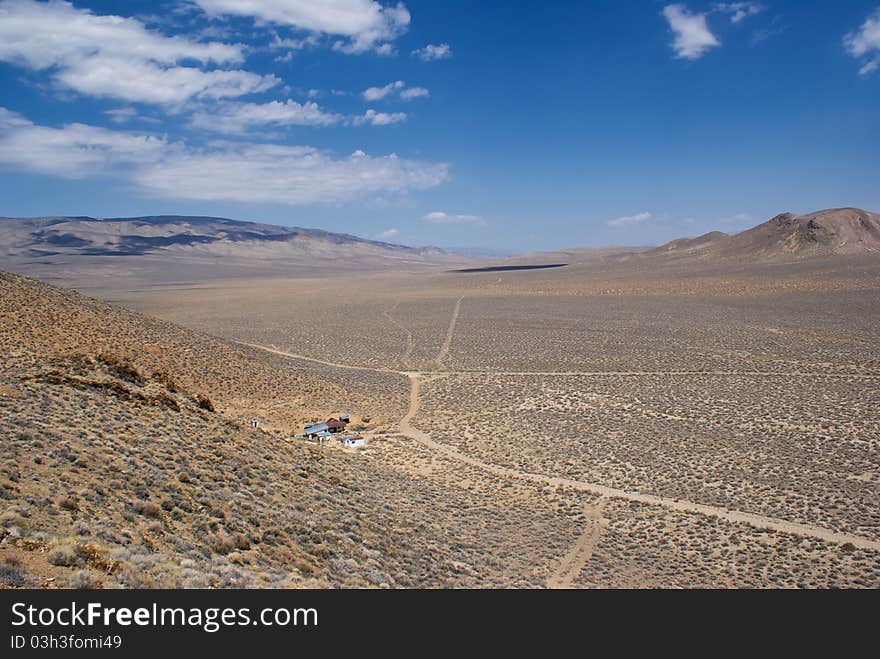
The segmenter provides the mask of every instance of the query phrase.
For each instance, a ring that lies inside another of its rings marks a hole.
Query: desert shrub
[[[214,404],[210,398],[203,394],[198,394],[196,401],[199,407],[210,412],[217,412]]]
[[[145,516],[157,518],[161,517],[162,510],[160,506],[150,501],[142,501],[138,500],[132,504],[135,511]]]
[[[86,570],[79,570],[67,580],[66,585],[75,589],[95,589],[101,587],[101,583],[96,579]]]
[[[235,547],[240,550],[248,550],[251,546],[251,541],[245,534],[239,533],[234,536]]]
[[[24,518],[16,510],[8,510],[0,515],[0,526],[7,528],[17,527],[23,531],[27,529],[28,525]]]
[[[225,536],[214,536],[210,542],[211,547],[216,553],[223,554],[227,554],[233,551],[236,547],[235,539]]]
[[[53,565],[64,567],[73,567],[79,565],[81,560],[76,547],[73,545],[66,544],[57,546],[51,550],[47,558],[48,562]]]
[[[58,504],[60,507],[66,510],[74,511],[78,510],[79,506],[78,502],[76,498],[72,496],[66,496],[59,499]]]
[[[0,586],[19,588],[25,587],[29,585],[29,581],[25,573],[19,566],[6,564],[0,566]]]

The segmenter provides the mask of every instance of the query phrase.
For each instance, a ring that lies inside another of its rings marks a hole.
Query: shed
[[[322,432],[329,432],[329,426],[325,423],[320,423],[305,428],[304,433],[307,437],[310,436],[317,435]]]
[[[340,440],[342,445],[346,447],[350,447],[365,446],[365,438],[361,435],[344,435]]]

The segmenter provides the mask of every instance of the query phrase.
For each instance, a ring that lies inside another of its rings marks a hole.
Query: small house
[[[322,425],[326,425],[328,430],[333,433],[337,433],[345,430],[347,423],[341,420],[334,418],[332,418]]]
[[[320,423],[309,426],[304,429],[304,436],[309,437],[316,436],[323,432],[329,432],[328,424],[324,423]]]
[[[347,447],[357,447],[365,445],[365,438],[361,435],[346,435],[341,438],[341,442],[342,446]]]

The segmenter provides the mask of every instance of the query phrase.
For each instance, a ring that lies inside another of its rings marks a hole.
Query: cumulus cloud
[[[405,81],[398,80],[379,87],[371,87],[364,90],[361,94],[365,100],[372,102],[386,98],[390,95],[395,94],[402,100],[407,101],[421,97],[427,97],[430,93],[428,89],[421,87],[406,87]]]
[[[683,59],[696,60],[703,56],[709,49],[719,46],[720,42],[708,28],[705,13],[692,13],[683,4],[672,4],[665,6],[662,13],[674,35],[672,46],[677,58]]]
[[[410,87],[412,88],[407,88],[401,91],[399,95],[402,100],[407,101],[417,98],[423,97],[427,97],[431,94],[428,89],[421,87]]]
[[[435,44],[429,44],[420,49],[413,50],[411,54],[416,57],[424,61],[432,61],[450,58],[452,55],[452,50],[448,43]]]
[[[128,170],[142,163],[154,163],[173,148],[164,138],[117,131],[76,123],[65,125],[62,129],[36,125],[20,115],[0,106],[0,162],[30,171],[72,179],[84,178],[90,176],[115,173],[124,169]]]
[[[759,4],[752,2],[731,2],[727,3],[717,3],[714,8],[718,11],[729,14],[732,23],[737,24],[741,22],[748,17],[756,15],[763,11],[763,7]]]
[[[423,216],[423,220],[433,223],[442,224],[460,224],[477,223],[482,222],[482,217],[474,215],[454,215],[439,211],[427,213]]]
[[[382,87],[372,87],[365,89],[362,95],[366,101],[376,101],[384,98],[395,91],[404,87],[405,85],[404,81],[399,80],[387,84]]]
[[[378,112],[372,109],[368,109],[362,116],[355,117],[353,121],[354,125],[360,125],[367,124],[377,126],[381,126],[394,124],[402,122],[406,120],[407,114],[403,112],[386,113],[382,112]]]
[[[175,199],[264,203],[268,202],[293,205],[348,202],[380,195],[403,194],[440,185],[449,179],[447,164],[403,159],[393,154],[377,157],[358,151],[346,157],[337,157],[309,146],[286,146],[271,144],[217,142],[200,149],[159,137],[72,123],[58,128],[37,125],[16,113],[0,107],[0,165],[72,179],[104,175],[123,179],[147,194]]]
[[[47,4],[29,0],[3,0],[0,4],[0,60],[38,71],[51,70],[55,82],[82,94],[156,104],[176,104],[192,98],[229,98],[267,90],[279,82],[274,76],[263,76],[240,70],[207,70],[178,64],[183,61],[195,61],[205,65],[222,65],[240,63],[244,58],[242,45],[194,42],[177,36],[169,37],[148,29],[137,19],[92,14],[89,10],[76,9],[71,3],[56,0]]]
[[[274,101],[262,104],[234,102],[223,103],[209,110],[201,110],[194,113],[191,122],[194,127],[229,134],[242,134],[255,127],[280,126],[327,126],[343,122],[343,115],[326,112],[316,103],[311,101],[302,104],[290,99],[284,102]]]
[[[391,47],[388,43],[407,31],[411,18],[404,4],[384,5],[374,0],[334,0],[330,2],[318,2],[311,0],[194,0],[197,5],[210,15],[239,16],[251,17],[259,22],[283,26],[312,33],[343,37],[347,40],[334,42],[334,49],[348,53],[362,53],[373,49],[387,55]]]
[[[880,68],[880,8],[877,8],[864,22],[857,30],[847,34],[844,38],[844,47],[850,55],[861,60],[860,76],[868,76]]]
[[[650,212],[642,212],[634,215],[618,217],[607,222],[608,225],[614,227],[620,227],[643,223],[651,220],[653,216]]]

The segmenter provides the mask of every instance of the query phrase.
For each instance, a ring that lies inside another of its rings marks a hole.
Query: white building
[[[347,447],[354,447],[365,446],[365,438],[360,435],[345,435],[341,439],[342,446]]]

